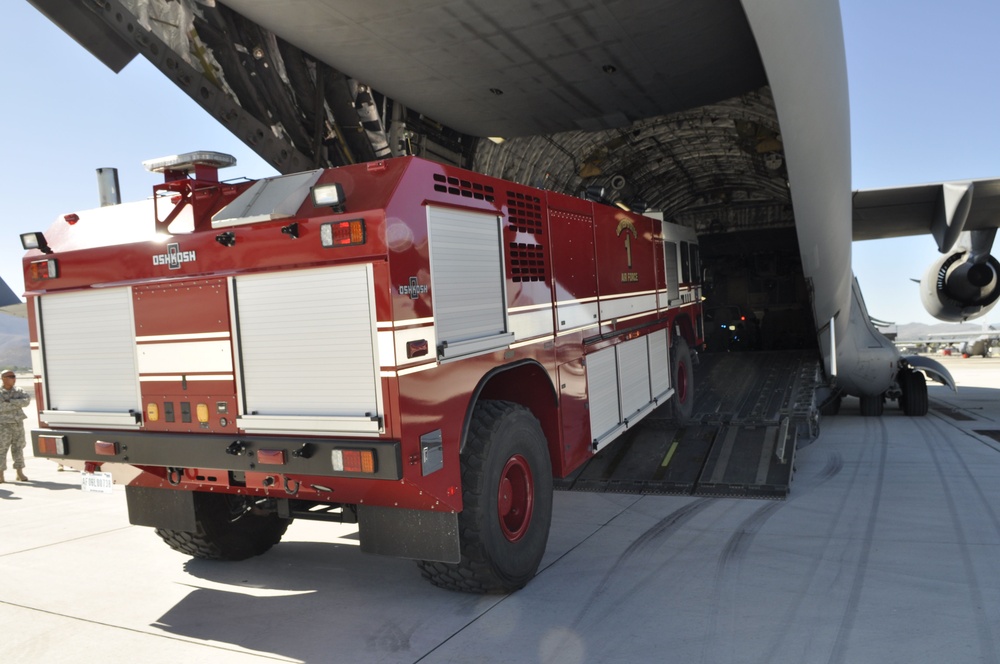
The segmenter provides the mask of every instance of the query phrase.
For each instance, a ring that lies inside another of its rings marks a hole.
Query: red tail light
[[[285,450],[262,449],[257,451],[257,459],[259,464],[278,465],[283,465],[286,463]]]
[[[119,445],[117,442],[107,441],[101,441],[99,440],[94,443],[95,452],[97,455],[110,456],[116,456],[119,452]]]
[[[57,456],[66,455],[65,436],[54,436],[40,435],[38,438],[38,444],[39,452],[44,455]]]

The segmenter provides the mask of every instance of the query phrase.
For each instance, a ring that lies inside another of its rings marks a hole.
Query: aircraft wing
[[[983,179],[878,189],[858,190],[853,193],[853,241],[889,238],[932,233],[944,252],[963,230],[967,231],[997,228],[1000,224],[1000,179]]]

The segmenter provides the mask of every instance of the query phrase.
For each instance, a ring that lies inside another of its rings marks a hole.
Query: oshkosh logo
[[[429,289],[427,285],[423,284],[419,284],[416,277],[410,277],[408,285],[397,286],[399,295],[408,295],[412,299],[418,299],[420,295],[427,293]]]
[[[153,255],[152,259],[154,266],[159,266],[166,265],[170,270],[180,269],[182,263],[196,261],[196,251],[180,251],[178,243],[172,243],[167,246],[167,253]]]

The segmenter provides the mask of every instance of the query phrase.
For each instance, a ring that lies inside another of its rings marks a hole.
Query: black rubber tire
[[[679,423],[686,423],[691,419],[694,405],[695,385],[693,365],[689,346],[683,337],[677,336],[671,348],[671,379],[675,391],[671,401],[675,420]]]
[[[900,406],[906,416],[924,416],[928,413],[929,407],[927,385],[923,374],[912,369],[904,369],[899,372],[898,379],[902,393],[900,400]]]
[[[550,529],[553,494],[552,470],[545,437],[538,421],[527,408],[511,402],[485,400],[478,403],[473,411],[469,434],[462,456],[463,510],[459,516],[461,561],[455,564],[430,561],[417,561],[423,576],[433,584],[446,589],[472,593],[508,593],[521,588],[535,575],[544,553]],[[519,522],[514,510],[508,510],[506,517],[501,512],[501,479],[506,476],[509,481],[512,462],[516,470],[528,470],[530,474],[522,495],[528,502]],[[519,534],[513,541],[505,531],[511,529],[511,523],[520,523]]]
[[[860,411],[861,415],[866,417],[879,416],[883,415],[884,405],[884,395],[880,394],[875,396],[863,396],[859,397],[860,405]]]
[[[255,513],[249,507],[247,498],[228,494],[211,494],[197,491],[194,496],[197,529],[195,533],[158,528],[154,530],[173,550],[202,559],[237,561],[246,559],[263,553],[279,542],[292,520],[279,518],[275,513]]]

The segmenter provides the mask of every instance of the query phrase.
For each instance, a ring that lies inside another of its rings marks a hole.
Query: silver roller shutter
[[[40,296],[39,303],[41,322],[41,345],[47,406],[43,419],[53,425],[75,425],[138,426],[136,419],[129,411],[140,412],[141,408],[136,366],[135,331],[130,288],[110,288]]]
[[[617,356],[614,346],[591,354],[586,357],[586,371],[588,390],[590,423],[592,439],[596,442],[605,440],[610,441],[619,426],[621,419]]]
[[[646,337],[649,345],[649,367],[652,398],[658,400],[662,398],[670,390],[671,371],[669,353],[667,342],[667,330],[660,330]]]
[[[619,368],[618,375],[621,398],[621,410],[623,418],[630,418],[647,406],[651,400],[649,372],[649,359],[647,337],[641,337],[621,344],[617,346]]]
[[[664,244],[664,264],[668,303],[672,305],[676,304],[679,299],[679,270],[678,247],[676,242],[665,241]]]
[[[594,452],[602,449],[623,432],[647,416],[669,393],[669,357],[666,345],[667,334],[664,329],[587,355],[586,365],[591,433],[595,445]]]
[[[239,425],[248,431],[290,431],[332,433],[378,433],[382,411],[371,265],[366,264],[244,276],[234,279],[241,375],[245,403]]]
[[[469,211],[428,207],[428,220],[432,290],[435,325],[442,356],[446,358],[503,347],[513,342],[513,334],[509,332],[506,309],[505,282],[500,223],[496,215]]]

